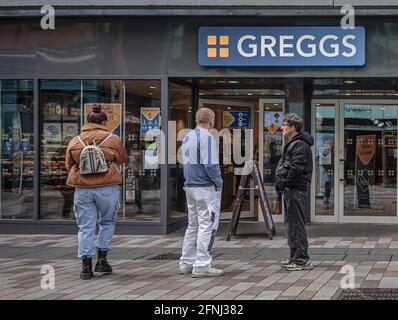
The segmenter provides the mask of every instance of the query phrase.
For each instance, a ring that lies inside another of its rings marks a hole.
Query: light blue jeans
[[[78,258],[87,258],[95,256],[95,249],[93,245],[96,229],[98,211],[99,213],[99,232],[96,247],[102,251],[108,251],[111,249],[112,239],[115,227],[116,217],[117,211],[120,207],[119,195],[120,191],[118,185],[99,187],[89,188],[76,188],[74,195],[74,209],[77,223],[79,228],[78,235]]]

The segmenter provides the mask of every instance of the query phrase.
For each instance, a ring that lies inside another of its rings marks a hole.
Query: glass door
[[[341,123],[339,173],[340,197],[341,201],[340,220],[344,222],[397,223],[397,129],[398,101],[388,100],[340,100]]]
[[[260,99],[259,102],[260,109],[259,126],[260,127],[259,142],[259,163],[260,171],[262,175],[266,193],[273,216],[274,221],[279,222],[283,222],[283,210],[275,211],[274,209],[278,197],[275,188],[275,171],[278,163],[282,155],[283,150],[282,119],[284,112],[285,103],[283,99]],[[263,216],[259,212],[259,220],[263,222]]]
[[[222,193],[221,210],[220,219],[230,219],[234,202],[236,197],[241,177],[240,173],[244,166],[244,161],[240,161],[233,153],[235,143],[239,142],[241,146],[241,156],[245,157],[245,143],[250,141],[245,135],[244,129],[253,129],[253,123],[254,103],[246,101],[210,99],[199,99],[199,108],[204,107],[209,108],[215,112],[215,129],[219,132],[223,139],[218,139],[220,156],[219,160],[221,172],[224,184]],[[254,218],[254,212],[253,208],[254,198],[254,193],[251,189],[249,194],[245,199],[243,203],[241,215],[242,218]],[[233,141],[234,139],[240,139],[240,141]],[[226,141],[230,141],[230,144],[226,144]],[[240,137],[235,134],[240,133]],[[228,137],[225,136],[227,133]]]
[[[314,169],[311,192],[312,196],[311,201],[312,215],[311,220],[315,222],[338,222],[338,201],[336,189],[338,185],[337,165],[338,153],[334,150],[338,150],[337,146],[338,138],[337,140],[338,128],[339,100],[312,100],[312,125],[311,132],[314,137],[315,143],[313,147],[313,157]]]

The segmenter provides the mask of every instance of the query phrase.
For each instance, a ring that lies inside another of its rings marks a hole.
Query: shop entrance
[[[352,222],[375,223],[398,223],[397,212],[397,132],[398,100],[325,100],[312,100],[312,131],[315,139],[314,154],[314,177],[312,185],[312,221],[319,222]]]
[[[245,156],[245,146],[248,140],[244,134],[243,129],[253,129],[253,138],[252,147],[253,157],[258,163],[263,179],[269,203],[272,209],[277,199],[277,195],[274,188],[275,178],[275,170],[282,153],[284,143],[282,136],[281,123],[285,110],[285,99],[199,99],[199,108],[203,107],[207,107],[213,110],[216,115],[215,128],[219,132],[222,130],[229,129],[233,138],[232,130],[237,129],[241,130],[241,155]],[[222,199],[222,206],[221,219],[230,219],[233,205],[237,194],[240,178],[239,170],[243,168],[244,163],[237,163],[233,161],[229,165],[223,162],[224,153],[222,139],[219,140],[220,160],[220,164],[224,185]],[[251,218],[256,221],[259,219],[262,220],[262,215],[258,213],[259,208],[257,191],[250,190],[243,204],[241,218]],[[274,221],[279,222],[283,222],[283,210],[281,213],[273,216]],[[241,124],[234,122],[234,118],[239,118],[240,115],[244,119]],[[231,146],[233,143],[233,139],[231,139]],[[245,122],[248,118],[251,121]]]
[[[230,219],[234,202],[237,194],[241,176],[240,173],[245,163],[233,156],[234,142],[234,134],[240,133],[241,141],[241,155],[245,157],[245,145],[249,138],[245,134],[245,129],[250,129],[258,131],[258,124],[254,122],[255,105],[254,101],[219,99],[199,99],[199,108],[206,107],[214,111],[215,115],[215,128],[224,137],[219,139],[219,151],[220,155],[219,160],[221,172],[224,184],[222,194],[221,210],[220,219]],[[241,218],[254,218],[254,191],[250,190],[249,195],[243,202]]]

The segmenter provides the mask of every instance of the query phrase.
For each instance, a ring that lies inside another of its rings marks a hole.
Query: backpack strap
[[[98,146],[100,147],[102,145],[111,137],[113,136],[113,133],[110,133]]]
[[[77,136],[78,139],[83,146],[86,147],[86,146],[80,136]]]

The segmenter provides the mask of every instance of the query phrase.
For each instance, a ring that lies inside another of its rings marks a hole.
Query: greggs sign
[[[339,27],[201,27],[199,31],[199,65],[204,66],[320,66],[364,66],[366,53],[365,38],[365,30],[362,26],[351,29],[343,29]]]

